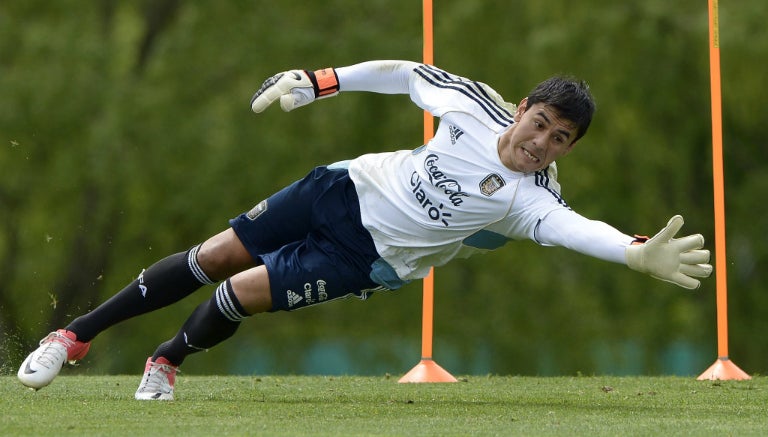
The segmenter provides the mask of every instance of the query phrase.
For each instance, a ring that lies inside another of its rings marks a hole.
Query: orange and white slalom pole
[[[709,36],[711,103],[712,124],[713,158],[714,206],[715,218],[715,260],[717,315],[718,351],[718,357],[714,364],[696,379],[700,380],[739,380],[752,379],[749,375],[744,372],[729,359],[728,346],[726,251],[724,193],[722,126],[721,78],[720,68],[719,35],[718,0],[709,0]]]
[[[423,281],[422,345],[421,360],[417,365],[400,379],[399,383],[448,382],[457,382],[457,379],[441,367],[432,359],[433,345],[433,320],[434,298],[434,267]],[[433,53],[433,15],[432,0],[423,0],[423,63],[428,64],[434,64]],[[424,145],[434,136],[434,117],[428,111],[424,111]]]

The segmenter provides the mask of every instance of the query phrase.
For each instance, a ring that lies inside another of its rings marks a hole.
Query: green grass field
[[[725,436],[768,435],[768,377],[756,377],[748,381],[698,381],[692,377],[520,377],[478,376],[462,377],[458,383],[426,384],[399,384],[396,377],[248,376],[199,376],[179,374],[176,385],[176,402],[138,402],[132,396],[141,376],[60,376],[48,387],[36,392],[22,387],[14,376],[0,376],[2,390],[0,434],[13,436],[46,435],[110,436],[165,435],[193,436],[246,435],[408,436],[557,435],[668,436],[672,435]]]

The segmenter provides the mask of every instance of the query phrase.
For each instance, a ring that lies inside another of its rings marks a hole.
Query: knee
[[[231,276],[256,264],[243,245],[230,228],[231,235],[226,231],[207,240],[202,244],[197,253],[197,261],[199,266],[211,279],[220,280]]]
[[[249,315],[270,311],[272,308],[272,300],[268,273],[265,266],[262,265],[257,267],[246,270],[230,278],[229,282],[233,293],[239,303]]]
[[[218,251],[212,250],[203,243],[197,253],[197,261],[199,266],[208,277],[215,281],[221,280],[229,276],[227,273],[227,264],[226,257]]]

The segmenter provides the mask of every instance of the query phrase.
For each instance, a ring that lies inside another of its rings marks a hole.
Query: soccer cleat
[[[29,354],[20,367],[17,375],[20,382],[26,386],[37,390],[50,384],[60,371],[65,361],[71,364],[87,355],[91,342],[81,342],[76,339],[75,333],[62,329],[51,333],[41,340],[38,349]]]
[[[146,361],[144,374],[143,378],[135,394],[135,399],[140,400],[174,400],[174,388],[175,378],[178,368],[172,365],[168,360],[163,357],[159,357],[154,363],[151,356]]]

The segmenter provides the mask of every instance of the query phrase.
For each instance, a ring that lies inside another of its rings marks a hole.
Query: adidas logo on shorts
[[[303,297],[299,295],[291,290],[288,290],[287,293],[288,307],[291,308],[303,300]]]

